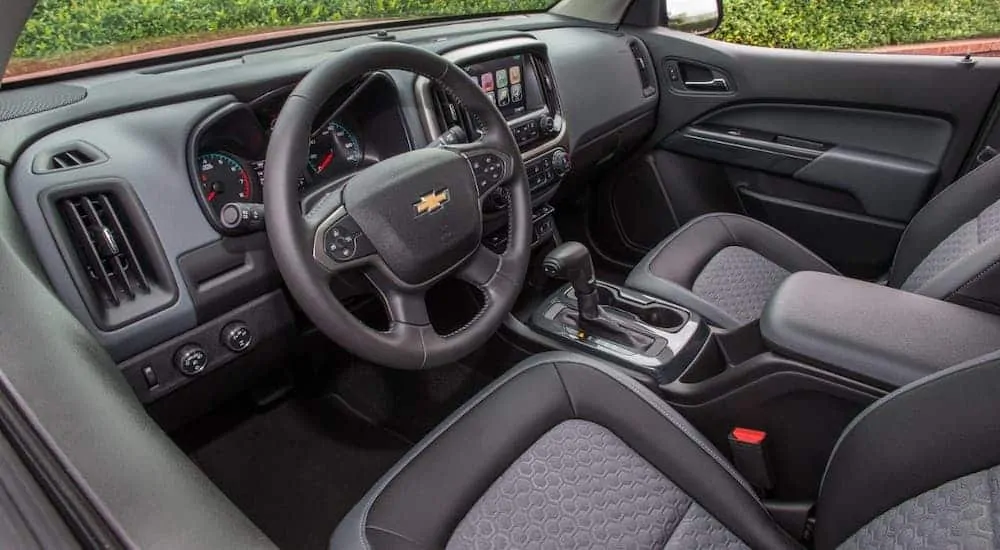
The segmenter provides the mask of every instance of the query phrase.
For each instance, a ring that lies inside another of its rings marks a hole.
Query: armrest
[[[1000,317],[969,309],[950,303],[883,286],[829,274],[802,272],[792,275],[780,286],[766,307],[760,322],[761,334],[768,348],[779,353],[825,367],[834,372],[888,389],[895,389],[937,371],[1000,349]]]

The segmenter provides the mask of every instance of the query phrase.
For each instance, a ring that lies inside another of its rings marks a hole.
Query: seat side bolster
[[[816,549],[820,550],[833,549],[871,521],[899,504],[950,481],[1000,464],[1000,425],[997,421],[997,401],[996,388],[1000,387],[1000,353],[993,353],[917,381],[881,399],[859,415],[845,431],[832,454],[823,480],[817,507]]]
[[[598,360],[570,353],[560,352],[537,355],[486,389],[424,439],[370,491],[335,531],[330,547],[339,549],[427,549],[444,547],[458,524],[490,486],[545,432],[573,417],[605,426],[673,481],[751,547],[794,548],[794,543],[778,529],[739,475],[680,415],[635,381]]]
[[[888,284],[897,288],[901,287],[913,271],[937,246],[962,225],[970,221],[1000,199],[1000,156],[982,165],[959,179],[932,198],[913,218],[903,233],[892,264]]]

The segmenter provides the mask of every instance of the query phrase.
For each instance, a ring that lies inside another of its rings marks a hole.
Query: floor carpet
[[[340,520],[405,452],[410,443],[387,431],[374,427],[340,411],[335,404],[324,398],[299,399],[291,398],[265,412],[248,415],[237,415],[239,422],[219,436],[189,451],[191,457],[237,506],[281,548],[289,550],[328,548],[330,535]]]

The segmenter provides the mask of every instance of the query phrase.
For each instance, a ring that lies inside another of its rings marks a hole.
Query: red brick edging
[[[871,49],[867,51],[883,53],[934,55],[967,55],[965,54],[992,56],[1000,56],[1000,38],[982,38],[955,41],[889,46]]]

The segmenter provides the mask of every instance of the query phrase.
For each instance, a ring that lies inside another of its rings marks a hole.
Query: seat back
[[[887,284],[901,289],[986,310],[1000,312],[1000,264],[1000,214],[1000,156],[970,172],[933,198],[913,219],[905,231],[898,247]]]
[[[876,402],[853,421],[835,447],[824,477],[817,506],[816,549],[885,547],[906,548],[957,548],[992,547],[999,516],[1000,492],[1000,401],[996,398],[1000,383],[1000,353],[994,353],[913,383]],[[986,540],[983,547],[972,544]]]

